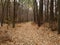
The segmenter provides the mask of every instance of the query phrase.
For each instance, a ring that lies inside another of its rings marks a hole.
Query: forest
[[[50,45],[48,44],[53,45],[60,45],[60,0],[0,0],[0,45]]]

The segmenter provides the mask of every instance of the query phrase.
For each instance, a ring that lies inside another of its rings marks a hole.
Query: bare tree
[[[48,9],[49,5],[49,0],[47,0],[47,15],[46,20],[48,23],[49,19],[49,7]]]
[[[43,23],[43,0],[40,0],[39,3],[39,10],[38,21],[38,26],[41,26]]]
[[[55,0],[55,20],[57,23],[57,0]]]
[[[58,7],[58,13],[59,11],[58,18],[58,32],[60,35],[60,0],[57,1],[58,5],[57,3]]]
[[[10,0],[6,0],[7,4],[7,8],[6,6],[7,10],[7,23],[9,26],[9,21],[10,9]]]
[[[16,0],[14,0],[14,11],[13,20],[12,24],[13,22],[13,29],[15,26],[15,20],[16,12],[15,14],[16,8],[15,10],[16,6],[15,8],[16,2]]]
[[[50,27],[53,31],[54,29],[53,30],[54,20],[54,11],[53,13],[54,9],[53,11],[54,6],[53,8],[54,4],[53,3],[54,1],[55,0],[50,0],[50,21],[49,19],[50,23]]]
[[[37,1],[35,0],[33,0],[33,4],[34,6],[33,10],[34,14],[34,22],[37,23],[38,19],[37,18],[38,14],[38,10]]]
[[[1,0],[2,7],[2,11],[1,20],[1,26],[3,26],[4,18],[4,0]]]

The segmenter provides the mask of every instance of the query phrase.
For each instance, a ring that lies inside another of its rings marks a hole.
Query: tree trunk
[[[53,4],[54,0],[51,0],[50,3],[50,21],[49,19],[50,23],[50,27],[53,32],[54,28],[53,30],[54,21],[54,16],[53,7],[54,5]]]
[[[57,6],[58,4],[58,12],[59,10],[58,19],[58,32],[60,35],[60,0],[58,0],[57,4],[58,2]]]
[[[55,20],[57,23],[57,1],[55,0]]]
[[[37,20],[38,16],[37,18],[38,14],[38,10],[37,1],[35,0],[33,1],[34,9],[33,7],[34,17],[34,22],[37,23],[38,19]]]
[[[40,6],[39,4],[39,10],[38,21],[38,26],[41,26],[43,23],[43,0],[40,0],[39,2]]]
[[[1,20],[1,26],[3,26],[4,18],[4,5],[3,0],[1,0],[2,7],[2,11]]]
[[[47,15],[46,20],[48,23],[49,19],[49,9],[48,11],[49,7],[48,9],[49,5],[49,0],[47,0]]]
[[[15,17],[16,15],[15,13],[16,9],[15,11],[16,6],[15,8],[16,3],[15,2],[17,1],[14,0],[14,11],[13,20],[12,24],[13,22],[13,28],[15,28]]]

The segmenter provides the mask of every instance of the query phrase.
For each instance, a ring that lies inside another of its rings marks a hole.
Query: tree
[[[13,29],[15,26],[15,22],[16,12],[15,14],[16,8],[15,10],[16,6],[15,8],[16,2],[16,0],[14,0],[14,11],[13,20],[12,24],[13,22]]]
[[[43,0],[40,0],[39,3],[39,10],[38,21],[38,26],[41,26],[43,23]]]
[[[1,26],[3,26],[4,18],[4,0],[1,0],[2,7],[2,11],[1,20]]]
[[[53,31],[54,29],[53,30],[54,20],[54,11],[53,13],[54,9],[53,11],[54,6],[53,8],[54,4],[53,5],[54,0],[51,0],[50,3],[50,21],[49,19],[50,23],[50,27]]]
[[[44,13],[44,20],[45,18],[44,22],[47,22],[47,0],[44,0],[44,4],[45,8]]]
[[[57,23],[57,0],[55,0],[55,20]]]
[[[6,6],[7,10],[6,9],[7,12],[7,23],[9,26],[9,21],[10,9],[10,0],[6,0],[7,4],[7,8]]]
[[[48,9],[49,5],[49,0],[47,0],[47,15],[46,19],[47,23],[49,19],[49,7]]]
[[[58,13],[59,11],[58,18],[58,32],[60,35],[60,0],[57,1],[58,5],[57,3],[58,7]]]
[[[37,1],[35,0],[33,2],[34,7],[33,5],[34,9],[33,7],[34,18],[34,22],[37,23],[38,19],[38,10]]]

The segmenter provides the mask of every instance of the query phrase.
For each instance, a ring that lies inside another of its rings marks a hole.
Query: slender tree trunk
[[[50,21],[49,19],[50,23],[50,27],[53,32],[54,28],[53,30],[54,21],[54,14],[53,10],[54,12],[53,7],[54,5],[53,4],[54,0],[51,0],[50,3]]]
[[[44,16],[45,14],[44,19],[45,19],[44,22],[47,22],[48,19],[46,18],[48,17],[47,12],[47,1],[46,0],[44,1],[45,9]]]
[[[34,6],[33,7],[34,18],[34,22],[36,22],[36,14],[35,13],[36,9],[35,5],[36,7],[36,0],[34,0],[33,3]]]
[[[57,4],[58,2],[57,6],[58,4],[58,12],[59,10],[58,19],[58,32],[60,35],[60,0],[58,0]]]
[[[19,21],[21,24],[21,9],[20,11],[21,6],[19,9]],[[19,0],[19,5],[20,3],[19,7],[21,5],[20,2],[22,0]]]
[[[7,10],[7,22],[8,26],[7,24],[7,30],[9,25],[9,20],[10,16],[9,18],[10,12],[10,0],[6,0],[7,4],[7,8],[6,6]]]
[[[39,4],[39,10],[38,21],[38,26],[41,26],[43,23],[43,0],[40,0],[39,2],[40,6]]]
[[[49,10],[48,6],[49,8],[49,0],[47,0],[47,16],[46,20],[48,23],[49,19],[49,13],[48,8]]]
[[[16,6],[15,0],[14,1],[14,11],[13,20],[12,24],[13,22],[13,29],[15,26],[15,15],[16,17],[15,10],[16,12],[15,8],[15,4]]]
[[[1,20],[1,26],[3,26],[4,18],[4,5],[3,0],[1,0],[2,7],[2,11]]]
[[[7,0],[7,8],[6,6],[7,10],[7,23],[9,26],[9,21],[10,9],[9,10],[10,6],[10,0]]]
[[[28,0],[28,4],[27,15],[27,23],[29,20],[29,16],[28,18],[29,14],[29,0]]]
[[[55,0],[55,20],[57,23],[57,1]]]
[[[53,0],[51,0],[50,5],[50,21],[52,22],[54,20],[54,16],[53,7]]]
[[[38,16],[37,18],[38,14],[38,10],[37,1],[35,0],[33,1],[34,9],[33,7],[34,17],[34,22],[37,23],[38,19],[37,20]]]

